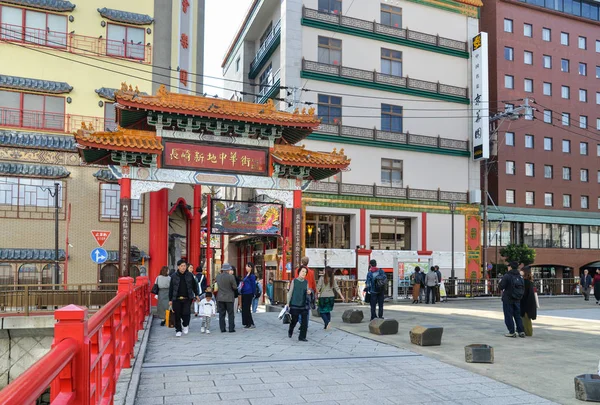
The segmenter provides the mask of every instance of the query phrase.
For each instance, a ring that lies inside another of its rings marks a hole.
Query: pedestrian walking
[[[304,268],[307,270],[306,279],[308,284],[308,288],[313,295],[316,290],[316,283],[315,278],[314,271],[308,267],[309,262],[309,258],[305,256],[301,258],[301,264],[297,272],[296,277],[298,277],[300,269]],[[307,322],[307,328],[308,326],[308,321],[310,318],[310,309],[307,314],[308,319]],[[302,315],[300,315],[300,322],[302,322]]]
[[[533,277],[531,270],[528,266],[521,269],[521,275],[524,280],[524,295],[520,302],[520,310],[524,331],[526,336],[533,336],[532,320],[535,320],[537,316],[537,305],[535,297]]]
[[[600,304],[600,269],[596,269],[596,274],[595,274],[593,279],[592,284],[594,291],[594,295],[596,300],[596,304]]]
[[[423,283],[423,274],[419,266],[416,266],[414,272],[411,276],[411,283],[413,290],[412,289],[413,300],[412,304],[418,304],[420,299],[421,284]]]
[[[216,277],[216,281],[218,292],[218,299],[219,325],[222,333],[226,332],[225,317],[226,313],[228,316],[228,320],[229,332],[231,333],[235,332],[235,317],[234,308],[235,292],[237,292],[237,284],[235,278],[232,273],[232,266],[227,263],[223,263],[221,270],[221,273]]]
[[[435,267],[434,265],[434,270],[437,276],[437,284],[435,290],[436,300],[437,302],[441,302],[440,290],[440,286],[442,281],[442,274],[439,268],[440,267],[436,265]]]
[[[505,324],[509,333],[505,334],[506,337],[515,337],[519,336],[524,338],[525,336],[521,314],[520,302],[524,295],[525,291],[525,286],[524,281],[519,271],[517,262],[511,262],[509,265],[512,269],[504,275],[499,284],[499,287],[502,292],[502,299]],[[517,332],[515,332],[515,322],[516,324]]]
[[[240,294],[238,289],[236,287],[236,291],[234,293],[235,300],[234,301],[234,307],[235,313],[242,312],[242,299],[241,294]],[[241,283],[241,279],[237,273],[237,269],[235,266],[231,266],[232,268],[229,273],[233,275],[235,278],[236,284],[238,288]]]
[[[187,270],[188,266],[186,261],[182,259],[177,262],[178,271],[174,273],[170,280],[169,295],[169,306],[173,309],[175,316],[175,321],[176,337],[180,337],[182,334],[188,334],[191,311],[191,307],[192,301],[198,297],[199,293],[196,281],[192,273]]]
[[[252,313],[256,313],[261,298],[263,294],[263,286],[262,288],[263,281],[262,279],[258,279],[256,283],[256,289],[252,302]]]
[[[366,288],[370,296],[371,320],[378,318],[383,319],[383,308],[387,282],[387,277],[385,273],[382,269],[378,268],[376,260],[372,259],[369,264],[370,266],[366,280]],[[378,305],[378,312],[376,315],[376,308]]]
[[[312,294],[311,290],[308,287],[308,282],[306,278],[307,270],[305,267],[301,267],[298,272],[298,276],[290,283],[287,299],[287,308],[290,310],[291,320],[288,331],[288,337],[291,338],[295,327],[300,319],[300,326],[299,341],[306,342],[308,319],[308,312],[309,312],[307,304],[308,300],[308,295]]]
[[[588,269],[585,269],[584,272],[583,276],[581,276],[580,283],[582,288],[582,292],[584,296],[584,301],[589,301],[589,297],[591,288],[593,281],[592,277],[589,273]]]
[[[435,304],[436,300],[436,295],[435,291],[438,283],[438,277],[436,271],[432,268],[425,276],[425,280],[424,280],[426,287],[426,304],[430,304],[430,296],[431,298],[431,304]]]
[[[256,289],[256,277],[253,263],[249,262],[245,265],[246,275],[238,288],[242,298],[242,323],[246,329],[255,328],[252,316],[251,308]]]
[[[199,311],[201,319],[201,333],[210,334],[210,326],[212,317],[214,317],[216,313],[216,306],[214,301],[211,292],[206,292],[204,298],[200,301],[199,306],[200,306]]]
[[[200,289],[200,291],[201,295],[205,293],[207,289],[208,285],[207,284],[207,278],[206,276],[207,274],[205,270],[203,271],[201,266],[196,267],[196,278],[198,282]]]
[[[345,299],[335,279],[335,276],[332,268],[328,266],[325,267],[324,275],[320,277],[317,283],[318,303],[318,307],[319,313],[324,322],[324,329],[328,329],[331,321],[331,312],[333,309],[335,301],[335,293],[337,292],[341,299],[344,301]]]
[[[274,302],[274,285],[273,280],[274,279],[270,278],[267,284],[266,288],[267,292],[267,296],[269,300],[269,304],[271,304],[271,306]]]
[[[158,316],[161,320],[161,326],[165,326],[166,318],[166,311],[169,310],[169,292],[170,282],[171,278],[167,275],[169,271],[168,266],[163,266],[160,271],[160,273],[155,282],[158,286],[159,290],[157,298],[157,312]]]

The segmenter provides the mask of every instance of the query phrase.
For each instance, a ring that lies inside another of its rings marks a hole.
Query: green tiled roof
[[[5,176],[35,177],[40,178],[59,179],[68,177],[71,173],[61,166],[50,166],[29,164],[11,163],[0,163],[0,175]]]
[[[119,260],[119,251],[117,250],[109,250],[107,251],[108,255],[107,262],[118,262]],[[146,260],[150,258],[144,251],[141,251],[137,250],[138,253],[139,251],[139,259],[136,254],[134,257],[133,253],[131,257],[131,262],[136,263],[141,262],[142,258]],[[133,247],[132,248],[132,253],[137,248]]]
[[[596,225],[600,226],[600,213],[576,211],[526,208],[501,206],[497,209],[493,208],[488,208],[488,220],[493,221],[520,222],[545,223],[554,224],[577,225]]]
[[[118,181],[117,177],[115,177],[111,170],[107,169],[101,169],[92,175],[100,181],[109,182],[116,182]]]
[[[24,249],[12,248],[5,249],[3,247],[0,251],[0,261],[55,261],[55,249]],[[65,251],[59,248],[59,261],[65,261]]]
[[[70,93],[74,87],[65,82],[59,82],[12,76],[0,75],[0,88],[7,88],[21,90],[36,91],[46,93],[59,94]]]
[[[57,150],[64,151],[76,151],[75,140],[73,136],[69,135],[52,135],[40,133],[4,130],[0,130],[0,145],[4,146],[43,149]]]
[[[111,9],[105,7],[98,10],[102,17],[106,18],[113,21],[131,24],[140,25],[144,25],[151,24],[154,20],[151,16],[147,15]]]
[[[76,6],[69,1],[61,0],[2,0],[2,2],[7,3],[23,6],[41,9],[61,12],[74,10]]]

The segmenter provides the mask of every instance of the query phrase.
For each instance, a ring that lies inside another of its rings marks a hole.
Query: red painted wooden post
[[[133,278],[129,277],[122,277],[118,279],[118,293],[125,293],[128,295],[125,299],[125,313],[123,317],[123,334],[122,338],[124,342],[121,355],[123,359],[122,368],[131,368],[131,359],[133,356],[133,348],[136,340],[134,335],[135,325],[134,305],[135,305],[132,292],[133,290]]]
[[[71,404],[82,405],[86,405],[89,403],[90,389],[90,365],[87,308],[80,307],[73,305],[69,305],[55,311],[55,318],[57,322],[54,329],[54,336],[53,347],[63,340],[69,338],[74,339],[77,343],[78,347],[77,352],[70,366],[65,368],[54,381],[51,386],[51,400],[55,399],[61,392],[75,392],[75,401]]]

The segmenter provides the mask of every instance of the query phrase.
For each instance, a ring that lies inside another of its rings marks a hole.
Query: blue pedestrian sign
[[[102,248],[95,248],[91,253],[91,258],[94,263],[99,264],[106,262],[108,255],[106,250]]]

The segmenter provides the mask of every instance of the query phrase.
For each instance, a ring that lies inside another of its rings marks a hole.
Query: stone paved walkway
[[[322,324],[311,321],[308,336],[309,342],[298,342],[296,333],[292,339],[287,338],[287,326],[282,325],[275,313],[255,313],[256,330],[246,330],[238,326],[237,333],[221,333],[214,321],[211,335],[199,334],[200,321],[193,317],[189,335],[175,339],[174,330],[159,326],[159,321],[155,319],[151,332],[135,403],[141,405],[164,404],[258,404],[262,405],[307,403],[340,404],[468,404],[472,405],[547,404],[551,402],[518,389],[418,354],[335,329],[328,331],[322,330]],[[236,325],[240,322],[240,316],[236,316]]]

